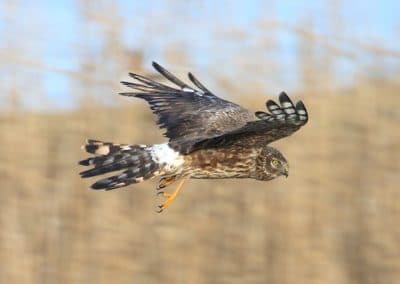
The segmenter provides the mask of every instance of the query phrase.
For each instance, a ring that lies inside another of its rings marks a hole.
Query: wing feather
[[[192,141],[196,141],[216,136],[245,125],[247,121],[250,121],[255,118],[254,114],[238,105],[226,100],[219,98],[209,91],[193,74],[189,73],[189,79],[198,89],[193,88],[186,84],[157,63],[153,62],[153,67],[169,81],[176,85],[178,88],[165,85],[134,73],[130,73],[130,76],[138,82],[120,82],[124,85],[135,90],[135,92],[125,92],[120,95],[136,97],[146,100],[149,104],[151,109],[158,117],[158,123],[160,127],[166,129],[165,135],[169,138],[170,144],[174,149],[179,150],[182,143],[190,145]]]
[[[188,153],[199,149],[220,147],[232,145],[233,144],[245,147],[255,147],[268,144],[279,139],[289,136],[295,132],[308,121],[308,113],[302,101],[297,102],[295,106],[285,92],[282,92],[279,97],[280,105],[271,100],[267,101],[266,105],[270,113],[262,112],[256,112],[256,116],[260,119],[253,121],[249,121],[242,127],[208,139],[199,140],[189,145],[184,145],[184,152]]]
[[[188,76],[191,81],[195,85],[205,93],[207,93],[211,94],[211,92],[196,78],[193,74],[189,72],[188,75]]]
[[[308,121],[308,113],[302,101],[298,101],[295,105],[283,91],[279,96],[279,104],[272,100],[266,101],[266,107],[269,112],[258,111],[254,114],[236,104],[218,97],[211,92],[192,74],[188,74],[189,79],[198,89],[189,86],[157,63],[153,62],[153,67],[169,81],[178,87],[171,87],[134,73],[128,74],[138,82],[120,82],[126,86],[135,90],[135,92],[125,92],[120,95],[140,98],[147,101],[151,109],[158,117],[159,126],[166,129],[165,136],[169,137],[169,145],[179,152],[186,154],[199,149],[221,147],[232,144],[237,144],[246,147],[265,145],[274,141],[290,135],[296,131]]]

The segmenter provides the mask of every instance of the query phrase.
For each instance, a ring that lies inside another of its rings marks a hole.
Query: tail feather
[[[97,181],[93,184],[91,186],[92,189],[101,190],[99,189],[110,190],[129,185],[133,183],[138,183],[142,181],[151,177],[152,177],[152,171],[148,171],[148,173],[142,176],[139,174],[138,176],[139,168],[135,168],[137,169],[129,169],[122,172],[121,174],[101,179]]]
[[[82,178],[86,178],[121,170],[125,170],[121,173],[110,177],[104,178],[94,183],[91,187],[93,189],[102,189],[109,190],[120,187],[126,186],[133,183],[137,183],[157,175],[160,167],[159,163],[152,158],[151,146],[141,145],[116,144],[107,142],[103,142],[96,140],[87,140],[86,144],[82,147],[88,152],[97,155],[80,161],[79,164],[85,166],[93,166],[93,168],[81,172],[80,174]]]
[[[87,139],[85,145],[82,146],[83,149],[89,153],[99,155],[105,155],[112,154],[118,152],[122,150],[128,150],[134,147],[138,146],[138,145],[120,144],[113,143],[109,142],[104,142],[97,140],[91,139]],[[140,145],[141,146],[146,146],[144,145]]]
[[[126,153],[119,153],[97,157],[87,159],[80,162],[81,165],[85,163],[89,165],[94,165],[94,168],[84,171],[80,173],[81,177],[86,178],[124,169],[130,167],[140,167],[142,162],[144,159],[139,156],[143,153],[133,150]],[[90,161],[87,163],[88,159]]]

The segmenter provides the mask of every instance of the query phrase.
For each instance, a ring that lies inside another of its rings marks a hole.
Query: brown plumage
[[[238,105],[215,96],[189,72],[189,79],[198,89],[190,87],[153,61],[154,68],[167,79],[180,88],[172,87],[159,83],[137,74],[129,73],[136,82],[121,82],[136,92],[125,92],[120,95],[142,98],[147,101],[158,118],[157,124],[166,129],[165,136],[169,139],[168,143],[153,145],[139,145],[117,144],[92,140],[88,140],[84,148],[95,156],[81,161],[80,164],[86,166],[93,165],[92,169],[80,173],[84,178],[122,170],[121,173],[102,179],[93,184],[91,188],[109,190],[156,177],[161,177],[158,188],[163,188],[180,179],[193,178],[211,179],[232,178],[251,178],[259,180],[270,180],[281,175],[288,176],[288,163],[279,151],[267,145],[269,143],[292,134],[308,121],[308,115],[304,104],[300,101],[294,105],[288,96],[282,92],[279,96],[279,105],[271,100],[267,101],[266,106],[269,112],[251,112]],[[182,186],[182,181],[173,195],[164,193],[167,199],[160,207],[160,211],[168,206]]]

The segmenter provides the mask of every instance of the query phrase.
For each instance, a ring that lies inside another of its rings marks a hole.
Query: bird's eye
[[[273,159],[271,163],[272,165],[272,166],[276,168],[280,166],[280,161],[275,159],[274,160]]]

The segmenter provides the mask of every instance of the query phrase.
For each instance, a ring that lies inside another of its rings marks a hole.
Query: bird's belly
[[[237,178],[249,178],[249,173],[231,171],[221,170],[211,170],[213,171],[201,170],[197,170],[193,171],[190,177],[196,179],[216,179]]]
[[[209,149],[207,150],[201,150],[193,153],[188,161],[188,171],[190,174],[191,178],[206,179],[238,178],[248,178],[255,167],[255,161],[254,156],[248,153],[244,153],[241,151],[234,151],[231,149],[220,150],[222,149],[214,150]]]

